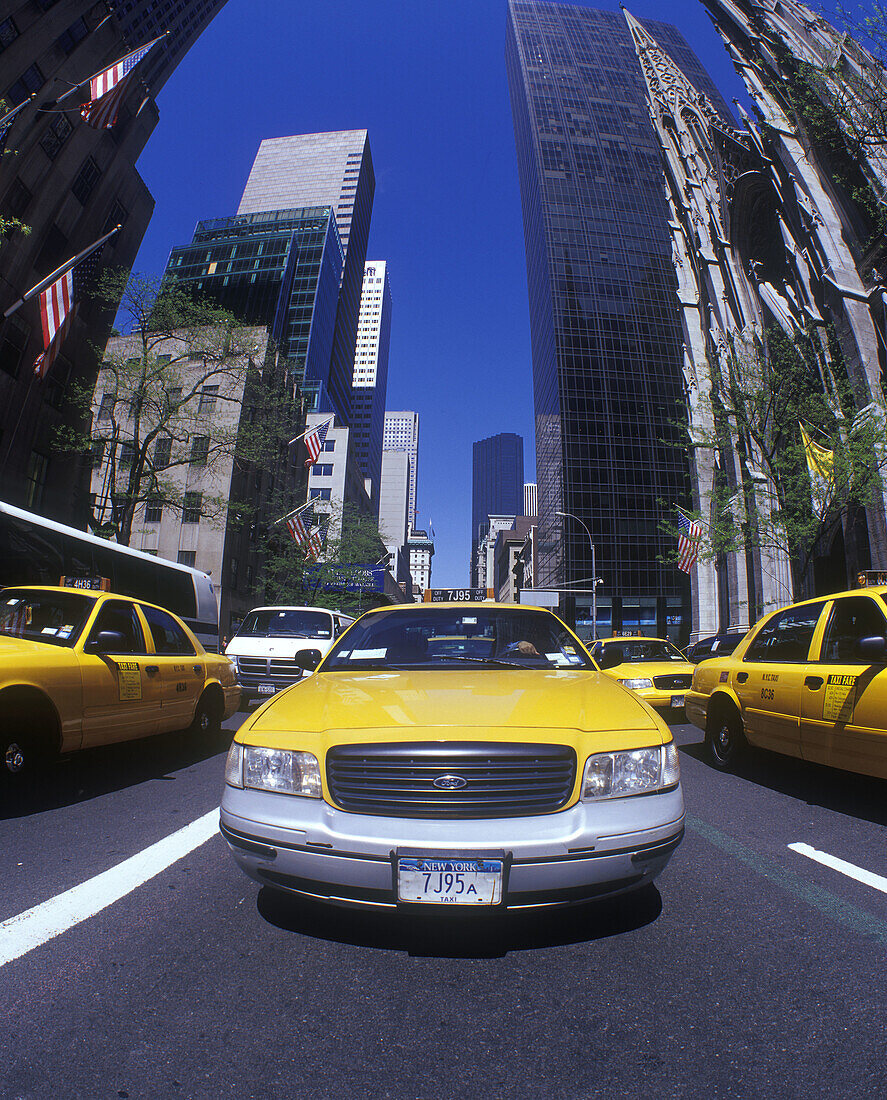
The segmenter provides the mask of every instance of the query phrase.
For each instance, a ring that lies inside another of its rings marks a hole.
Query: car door
[[[92,625],[75,650],[80,667],[83,693],[83,747],[103,745],[154,734],[159,728],[161,697],[159,680],[148,673],[149,660],[143,627],[133,602],[111,599],[103,602]],[[93,652],[99,633],[111,630],[121,637],[113,652]]]
[[[150,668],[157,668],[154,674],[160,682],[161,692],[160,731],[182,730],[192,722],[197,703],[205,683],[205,661],[181,626],[172,615],[158,608],[140,604],[139,609],[145,618],[154,650]]]
[[[859,594],[836,599],[830,609],[817,660],[807,664],[802,692],[801,731],[802,752],[806,759],[857,772],[887,778],[887,666],[861,661],[858,652],[858,640],[867,637],[887,637],[887,619],[875,597]]]
[[[825,601],[796,605],[777,613],[764,623],[742,657],[742,664],[735,674],[735,686],[748,739],[755,745],[790,755],[800,756],[800,717],[801,693],[810,647]]]

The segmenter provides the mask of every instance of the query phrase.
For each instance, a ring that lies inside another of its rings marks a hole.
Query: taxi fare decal
[[[857,678],[855,675],[830,674],[827,678],[823,707],[823,718],[830,721],[845,722],[849,720],[852,715],[854,703],[854,690]]]
[[[142,698],[139,666],[137,662],[117,661],[119,693],[120,700],[138,700]]]

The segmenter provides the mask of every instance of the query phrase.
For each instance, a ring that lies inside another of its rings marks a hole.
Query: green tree
[[[0,244],[12,231],[17,230],[26,235],[30,233],[30,227],[17,218],[4,215],[0,212]],[[4,117],[12,108],[5,99],[0,99],[0,118]],[[7,146],[3,151],[2,155],[3,159],[17,155],[16,151]]]
[[[713,398],[715,430],[687,445],[729,455],[734,446],[739,461],[731,467],[725,463],[715,489],[711,515],[696,515],[704,532],[699,552],[703,561],[723,553],[753,550],[782,552],[790,560],[796,599],[811,589],[814,558],[826,552],[838,528],[872,500],[881,487],[881,474],[887,464],[884,430],[879,411],[872,406],[857,411],[852,390],[838,363],[825,361],[822,343],[817,334],[802,334],[792,341],[775,325],[766,332],[766,341],[735,342],[721,357],[714,371]],[[810,473],[801,424],[817,445],[832,454],[830,478]]]
[[[256,503],[246,491],[242,500],[230,500],[230,479],[221,484],[217,493],[202,491],[197,502],[188,474],[198,466],[210,471],[222,458],[231,458],[241,472],[252,466],[273,469],[279,465],[292,429],[293,403],[288,400],[274,355],[266,352],[263,330],[241,326],[230,313],[209,302],[198,301],[174,284],[117,271],[104,274],[95,296],[107,303],[120,305],[126,335],[113,337],[102,359],[95,388],[73,385],[68,396],[83,411],[84,430],[61,431],[56,444],[63,450],[91,455],[94,468],[101,471],[101,487],[95,494],[90,523],[94,530],[128,546],[139,509],[151,504],[184,512],[199,506],[201,516],[222,524],[233,506],[241,520],[253,513]]]
[[[339,509],[330,510],[329,502],[323,502],[324,512],[317,508],[317,518],[320,523],[329,518],[331,532],[317,561],[312,561],[289,535],[282,522],[270,526],[263,540],[264,569],[262,578],[263,598],[269,602],[326,607],[347,611],[364,610],[375,603],[373,594],[365,591],[347,591],[348,585],[357,585],[364,570],[359,567],[377,563],[386,564],[387,553],[375,520],[350,503]]]

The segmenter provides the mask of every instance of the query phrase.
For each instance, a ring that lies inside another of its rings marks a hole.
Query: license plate
[[[276,689],[275,684],[258,684],[257,690],[259,694],[263,694],[270,695],[275,693]]]
[[[684,707],[685,703],[685,699],[684,695],[674,695],[671,699],[671,706],[674,708],[679,708]]]
[[[398,899],[405,902],[462,905],[496,905],[502,900],[502,859],[443,859],[428,857],[398,859]]]

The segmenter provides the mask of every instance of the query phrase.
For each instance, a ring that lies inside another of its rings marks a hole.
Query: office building
[[[352,383],[351,423],[357,460],[371,484],[371,497],[378,507],[382,457],[391,321],[391,294],[386,261],[368,261],[365,267],[358,324]]]
[[[424,590],[431,587],[432,560],[434,553],[434,543],[428,532],[413,528],[410,533],[408,541],[409,565],[414,599],[419,603],[423,598]]]
[[[246,323],[265,325],[285,362],[291,385],[303,409],[335,414],[343,423],[346,410],[334,402],[329,385],[342,267],[342,250],[331,206],[279,209],[199,222],[190,244],[172,248],[165,277],[172,278],[201,296],[212,298]]]
[[[679,636],[689,630],[690,592],[685,574],[657,560],[675,548],[658,526],[665,515],[661,502],[689,505],[689,472],[674,414],[684,399],[681,338],[658,142],[650,123],[644,82],[625,20],[620,13],[532,0],[509,0],[506,52],[524,220],[533,365],[539,525],[535,585],[574,591],[578,602],[591,603],[592,540],[597,550],[597,575],[603,579],[597,615],[605,627]],[[644,22],[727,119],[730,113],[692,52],[674,26]]]
[[[386,411],[384,419],[383,440],[383,451],[405,451],[410,457],[409,522],[410,527],[415,527],[417,520],[417,480],[419,433],[419,418],[417,413],[410,411]]]
[[[32,299],[4,321],[2,313],[40,280],[118,224],[123,227],[101,253],[102,267],[131,268],[155,205],[134,165],[160,118],[153,96],[226,0],[183,0],[175,6],[156,0],[112,5],[94,0],[58,0],[54,3],[14,0],[3,5],[0,14],[1,95],[14,107],[35,96],[15,118],[0,165],[0,213],[30,226],[30,234],[11,230],[0,242],[0,483],[3,499],[77,526],[86,526],[89,467],[55,451],[58,433],[79,430],[79,409],[68,398],[69,385],[91,390],[98,370],[93,347],[104,345],[116,311],[93,300],[81,302],[60,354],[40,384],[32,382],[32,365],[44,346],[37,302]],[[148,54],[135,71],[112,131],[93,129],[81,117],[79,108],[87,88],[63,101],[58,110],[40,110],[54,103],[62,89],[74,86],[169,28],[174,32]]]
[[[350,424],[350,402],[357,328],[375,183],[371,154],[366,129],[265,139],[261,142],[237,211],[238,215],[321,206],[332,207],[342,248],[341,286],[334,333],[333,352],[329,372],[329,392],[332,405],[346,425]]]
[[[523,488],[524,496],[524,508],[523,515],[529,517],[535,517],[538,515],[537,506],[537,487],[536,483],[525,483]]]
[[[514,517],[523,514],[523,438],[513,433],[501,433],[473,443],[472,479],[471,586],[491,587],[493,583],[485,584],[478,571],[478,548],[485,540],[491,529],[490,520],[493,515]],[[491,576],[492,570],[483,566],[483,576]]]

